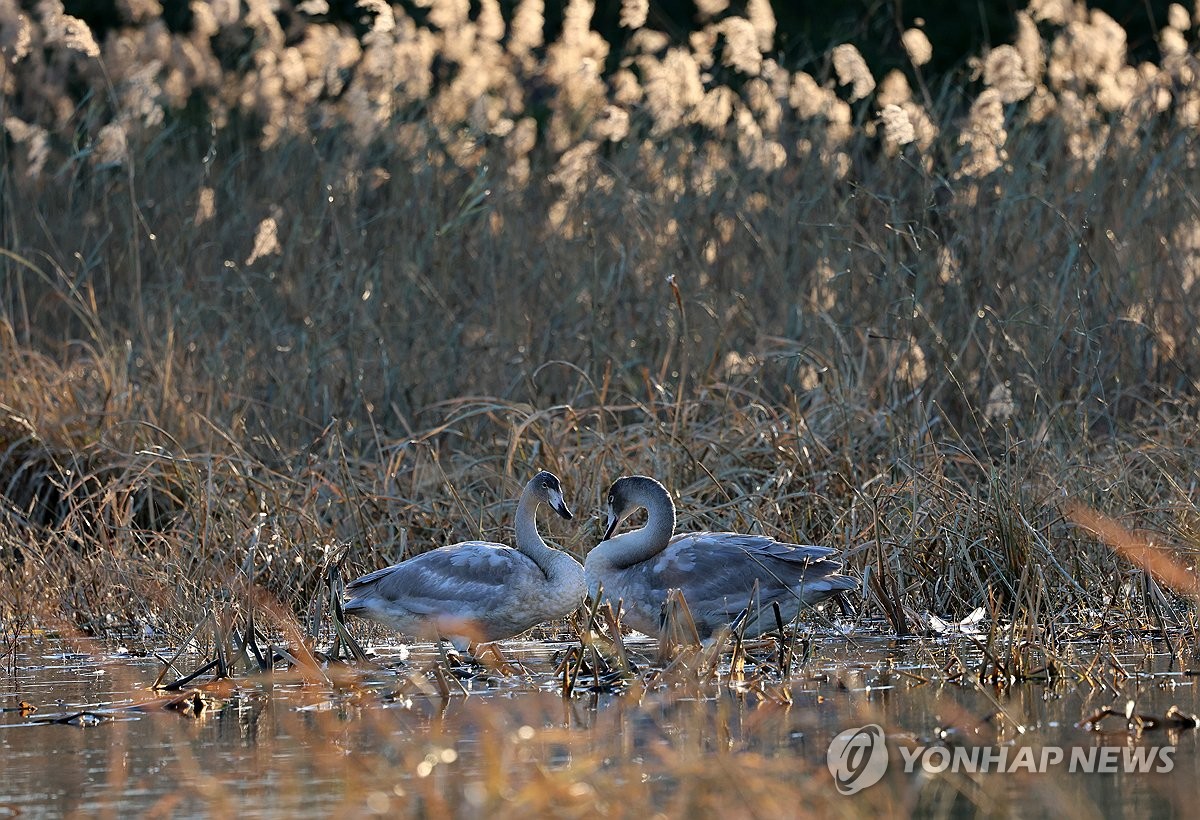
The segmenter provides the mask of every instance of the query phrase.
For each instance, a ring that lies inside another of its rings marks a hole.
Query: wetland
[[[978,635],[897,639],[864,633],[815,635],[786,678],[779,675],[773,641],[752,642],[740,672],[729,669],[729,652],[711,672],[656,666],[657,641],[632,638],[626,648],[643,666],[617,686],[578,685],[565,696],[560,667],[577,640],[507,641],[508,670],[471,670],[448,697],[438,693],[433,668],[444,663],[431,645],[378,643],[368,663],[337,664],[316,674],[287,671],[196,682],[180,692],[153,691],[166,649],[141,640],[122,644],[34,636],[22,641],[0,690],[0,753],[5,763],[0,810],[14,816],[268,817],[310,815],[633,817],[651,806],[665,816],[867,816],[883,810],[941,816],[1012,813],[1064,816],[1163,816],[1186,812],[1200,771],[1196,730],[1165,719],[1166,714],[1200,714],[1194,674],[1146,637],[1081,641],[1066,647],[1067,662],[1079,667],[1056,679],[982,683],[976,674],[985,661]],[[1072,771],[1065,764],[1040,771],[939,771],[939,756],[920,758],[906,773],[901,749],[1006,747],[1011,762],[1020,748],[1104,749],[1172,748],[1170,769]],[[882,725],[892,757],[883,780],[851,796],[839,795],[826,757],[831,740],[848,726]],[[1097,719],[1108,706],[1121,714]],[[1129,703],[1142,723],[1124,715]]]

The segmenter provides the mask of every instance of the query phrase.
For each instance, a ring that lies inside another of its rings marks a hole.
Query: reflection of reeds
[[[897,645],[888,639],[848,649],[831,641],[802,672],[780,679],[769,641],[748,641],[711,675],[702,649],[673,662],[671,670],[646,668],[619,687],[591,691],[581,685],[567,698],[553,684],[549,652],[536,650],[524,659],[533,671],[528,679],[469,695],[440,664],[401,666],[394,682],[345,674],[326,683],[299,673],[204,684],[179,693],[153,697],[137,690],[145,667],[101,653],[79,664],[81,673],[101,667],[119,697],[100,705],[13,704],[5,737],[14,749],[5,775],[25,783],[31,768],[46,771],[61,747],[18,746],[59,728],[27,724],[62,721],[73,727],[62,743],[87,749],[93,768],[35,777],[70,785],[63,814],[82,804],[124,814],[157,799],[153,811],[228,816],[253,812],[513,816],[627,816],[657,811],[672,816],[738,816],[769,811],[780,816],[922,813],[946,805],[1008,813],[1054,805],[1058,816],[1095,815],[1096,777],[921,771],[903,774],[896,746],[1009,747],[1009,761],[1019,746],[1148,746],[1169,743],[1180,746],[1175,773],[1117,777],[1119,791],[1100,790],[1142,808],[1190,799],[1186,746],[1194,729],[1195,698],[1188,688],[1168,685],[1177,675],[1160,676],[1164,664],[1142,669],[1143,647],[1102,642],[1080,645],[1077,662],[1096,671],[1080,692],[1060,681],[962,681],[942,660],[973,662],[972,643],[966,638]],[[884,725],[893,761],[883,781],[850,800],[835,793],[825,762],[825,745],[839,729],[869,723]],[[94,698],[103,685],[91,682],[79,690]],[[86,653],[96,642],[80,641],[73,647]]]

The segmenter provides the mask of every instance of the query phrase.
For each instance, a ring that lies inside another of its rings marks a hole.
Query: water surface
[[[817,638],[786,680],[777,679],[772,643],[757,644],[740,680],[730,681],[726,664],[717,680],[696,682],[695,675],[649,673],[599,688],[585,673],[569,697],[563,697],[559,664],[571,641],[506,642],[505,650],[524,670],[464,680],[447,699],[427,670],[439,658],[430,646],[376,646],[378,666],[330,670],[329,680],[285,673],[204,684],[181,703],[151,689],[163,665],[142,646],[133,651],[112,644],[27,638],[0,682],[0,816],[118,815],[271,817],[309,815],[531,816],[677,816],[682,813],[791,817],[833,809],[844,816],[890,812],[959,815],[986,813],[1134,816],[1180,814],[1192,804],[1199,773],[1195,731],[1107,717],[1094,730],[1084,720],[1105,707],[1161,719],[1173,705],[1188,714],[1200,713],[1194,678],[1179,669],[1161,647],[1136,638],[1111,647],[1085,642],[1072,646],[1067,661],[1080,675],[1002,686],[974,683],[983,656],[970,636],[911,641],[829,635]],[[934,744],[972,748],[1064,747],[1172,748],[1170,772],[1071,773],[1062,765],[1047,773],[904,772],[897,751]],[[838,794],[825,760],[829,742],[841,730],[873,723],[886,730],[891,762],[883,781],[848,798]],[[656,644],[634,641],[631,650],[652,662]]]

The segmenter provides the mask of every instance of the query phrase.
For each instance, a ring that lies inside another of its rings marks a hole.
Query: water
[[[443,699],[425,669],[437,659],[430,647],[376,647],[382,668],[313,681],[288,673],[207,684],[181,708],[151,688],[161,669],[160,661],[107,644],[28,638],[0,684],[0,817],[101,816],[241,817],[410,815],[415,816],[792,816],[832,810],[842,814],[909,813],[960,816],[975,814],[1154,816],[1183,813],[1191,806],[1199,773],[1195,729],[1129,729],[1125,717],[1104,719],[1099,733],[1079,724],[1100,708],[1134,701],[1136,713],[1161,718],[1172,705],[1189,714],[1200,713],[1194,678],[1181,672],[1157,646],[1137,639],[1109,648],[1091,642],[1072,646],[1064,663],[1088,678],[994,687],[956,675],[958,658],[974,669],[982,657],[970,637],[914,641],[829,636],[814,643],[811,655],[787,680],[749,680],[696,683],[694,675],[644,675],[615,692],[586,692],[587,675],[568,699],[554,670],[569,642],[508,642],[505,647],[528,671],[463,682],[472,693]],[[1064,764],[1044,773],[904,771],[900,751],[937,743],[1017,752],[1021,747],[1108,748],[1151,751],[1173,746],[1170,772],[1071,773]],[[848,798],[838,794],[825,760],[830,740],[842,730],[874,723],[885,727],[891,761],[882,781]],[[98,716],[66,724],[44,722],[87,709]],[[653,658],[654,644],[642,641],[633,651]],[[22,700],[38,707],[28,714],[15,708]],[[757,656],[776,657],[766,642]]]

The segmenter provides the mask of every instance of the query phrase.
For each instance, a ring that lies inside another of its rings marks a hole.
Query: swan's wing
[[[709,637],[720,625],[730,623],[748,604],[752,609],[750,634],[757,634],[770,618],[763,617],[777,601],[783,618],[790,621],[803,606],[818,602],[836,592],[857,588],[855,579],[839,574],[842,565],[834,558],[836,551],[828,547],[785,544],[764,536],[729,533],[698,532],[676,535],[659,554],[623,567],[606,568],[602,580],[608,597],[623,602],[626,623],[641,631],[655,633],[661,626],[662,605],[673,587],[682,591],[701,637]]]
[[[511,547],[489,542],[469,541],[436,549],[399,563],[362,576],[346,586],[346,593],[352,599],[375,598],[397,603],[414,614],[477,618],[502,607],[517,591],[538,583],[545,584],[545,577],[531,559]]]
[[[781,542],[767,536],[724,532],[696,532],[676,535],[671,543],[680,542],[682,548],[727,554],[731,551],[740,551],[749,556],[757,556],[797,564],[811,564],[823,559],[831,559],[839,553],[836,549],[823,546],[794,544]]]
[[[837,550],[825,546],[786,544],[766,536],[724,532],[695,532],[678,534],[672,538],[666,549],[655,558],[650,560],[657,572],[683,571],[694,572],[696,566],[719,572],[722,568],[744,564],[768,566],[789,574],[817,567],[826,572],[838,569],[842,565],[835,558],[838,554]]]
[[[785,544],[765,536],[730,533],[699,532],[676,535],[660,555],[646,562],[663,594],[672,587],[680,588],[692,607],[726,610],[731,606],[744,607],[757,582],[760,601],[795,599],[797,592],[801,592],[806,600],[812,601],[838,590],[853,589],[858,584],[850,577],[838,575],[841,564],[832,558],[837,551],[827,547]]]

